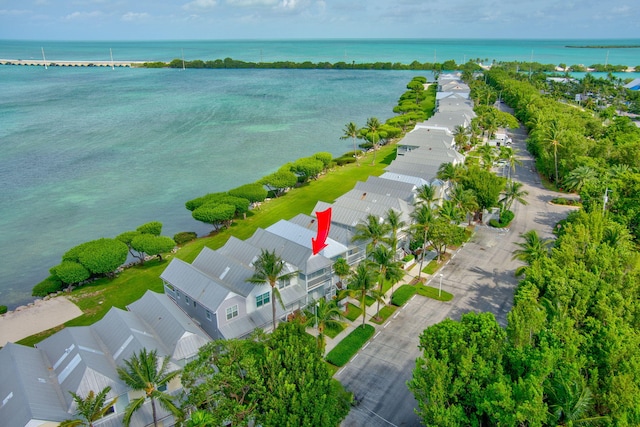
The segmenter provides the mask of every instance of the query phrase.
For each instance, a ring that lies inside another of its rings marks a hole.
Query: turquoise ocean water
[[[251,182],[277,169],[283,163],[324,150],[339,155],[350,149],[350,141],[339,140],[345,123],[353,121],[362,126],[368,117],[390,118],[396,101],[413,75],[431,75],[423,72],[383,71],[132,69],[0,66],[0,303],[12,308],[29,301],[32,286],[48,276],[48,269],[58,263],[62,254],[76,244],[102,237],[111,237],[154,219],[163,222],[165,236],[181,231],[209,232],[211,228],[192,219],[183,202],[209,192],[222,191]],[[460,63],[472,58],[527,61],[589,65],[597,63],[640,65],[640,49],[566,49],[566,44],[640,44],[640,40],[519,40],[438,40],[220,41],[109,42],[0,41],[0,59],[40,59],[43,47],[48,60],[109,60],[110,48],[115,60],[169,61],[181,57],[206,60],[229,57],[248,61],[413,62],[444,61],[451,58]]]

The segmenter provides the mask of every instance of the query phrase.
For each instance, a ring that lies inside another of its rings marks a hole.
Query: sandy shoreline
[[[46,300],[37,300],[33,304],[19,310],[10,312],[0,316],[0,346],[4,346],[8,342],[14,342],[55,327],[79,316],[82,315],[82,311],[73,303],[64,296],[59,296]]]

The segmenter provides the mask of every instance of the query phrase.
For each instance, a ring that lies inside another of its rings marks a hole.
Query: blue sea
[[[210,227],[192,219],[183,203],[206,193],[226,190],[254,181],[275,170],[284,163],[322,150],[338,155],[350,150],[351,142],[340,139],[344,125],[351,120],[362,126],[369,116],[383,121],[394,115],[392,109],[413,75],[432,77],[431,73],[398,71],[132,69],[0,66],[0,304],[14,308],[31,300],[31,287],[47,277],[49,268],[59,263],[63,253],[77,244],[102,237],[111,237],[155,219],[164,223],[163,234],[171,236],[180,231],[195,231],[201,235],[209,233]],[[48,60],[109,60],[111,51],[115,61],[170,61],[177,58],[210,60],[229,57],[246,61],[413,62],[480,59],[484,62],[516,60],[547,63],[640,65],[640,49],[568,49],[565,45],[639,45],[640,40],[371,40],[97,42],[0,41],[0,59],[41,59],[43,49]],[[637,77],[638,72],[620,76]]]

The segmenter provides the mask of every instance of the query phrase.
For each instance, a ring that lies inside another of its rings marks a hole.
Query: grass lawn
[[[324,334],[329,337],[333,339],[334,338],[341,332],[346,328],[346,324],[342,323],[340,326],[336,325],[329,325],[325,327]]]
[[[441,258],[440,262],[437,262],[437,258],[431,261],[423,268],[422,272],[423,272],[430,275],[436,274],[434,273],[441,268],[448,259],[450,259],[451,255],[452,254],[446,253],[442,255],[441,254]]]
[[[375,333],[375,328],[370,325],[366,324],[357,327],[327,354],[326,360],[333,365],[340,367],[345,365]]]
[[[347,303],[347,309],[345,313],[345,317],[349,320],[353,322],[354,321],[362,314],[362,310],[358,307],[351,303]]]
[[[424,296],[437,300],[442,301],[449,301],[453,299],[453,295],[443,290],[440,295],[439,288],[424,285],[421,283],[416,285],[415,285],[418,294]]]
[[[392,305],[387,305],[382,308],[378,313],[371,318],[372,322],[380,325],[383,323],[396,311],[397,307]]]

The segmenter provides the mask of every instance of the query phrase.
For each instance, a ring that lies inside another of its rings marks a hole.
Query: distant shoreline
[[[635,48],[640,48],[640,45],[567,45],[564,47],[569,48],[582,48],[603,49],[614,49]]]

